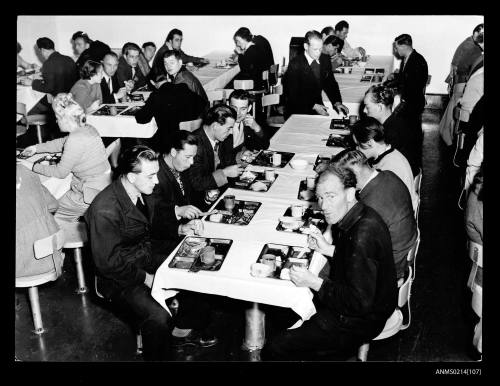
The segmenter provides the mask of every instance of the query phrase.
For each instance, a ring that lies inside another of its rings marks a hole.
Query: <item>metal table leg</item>
[[[250,352],[262,349],[264,345],[265,341],[265,313],[259,309],[259,304],[254,302],[251,308],[246,311],[246,320],[245,337],[244,341],[242,345],[242,349]],[[256,359],[259,360],[260,358]]]

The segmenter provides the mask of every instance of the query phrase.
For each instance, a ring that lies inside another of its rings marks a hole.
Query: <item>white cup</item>
[[[275,173],[274,169],[266,169],[265,172],[265,179],[269,181],[274,181],[276,177],[275,178]]]
[[[276,153],[273,154],[272,161],[273,166],[280,166],[282,160],[281,153],[276,152]]]
[[[311,176],[312,177],[307,177],[306,183],[309,190],[313,190],[315,188],[316,182],[316,178]]]
[[[291,213],[292,217],[302,217],[304,213],[304,206],[303,206],[299,204],[295,204],[291,206]]]

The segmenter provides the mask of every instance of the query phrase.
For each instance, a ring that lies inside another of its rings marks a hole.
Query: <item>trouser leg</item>
[[[212,320],[211,316],[212,308],[212,300],[210,295],[188,291],[180,291],[178,295],[176,296],[179,302],[178,312],[175,319],[175,326],[180,329],[190,329],[203,330],[207,328]]]

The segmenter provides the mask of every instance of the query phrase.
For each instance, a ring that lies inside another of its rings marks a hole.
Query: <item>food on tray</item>
[[[310,223],[308,226],[301,228],[301,232],[305,234],[313,234],[311,233],[318,234],[322,234],[321,230],[316,226],[314,224]]]
[[[304,190],[300,192],[300,194],[301,198],[305,200],[309,200],[313,198],[315,193],[313,191],[309,190]]]
[[[257,181],[251,185],[251,189],[255,191],[267,191],[268,189],[267,185],[260,181]]]
[[[258,176],[250,171],[246,171],[242,173],[240,177],[240,180],[253,181]]]

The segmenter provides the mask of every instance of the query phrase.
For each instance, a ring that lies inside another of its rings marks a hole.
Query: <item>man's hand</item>
[[[256,132],[260,132],[261,130],[260,124],[259,126],[251,114],[247,114],[243,120],[244,124],[244,125],[249,127]]]
[[[204,230],[204,226],[202,221],[197,219],[195,219],[190,221],[186,224],[181,224],[179,227],[178,231],[179,235],[200,235],[202,234]]]
[[[332,244],[328,243],[322,234],[318,233],[310,233],[308,237],[308,247],[326,256],[332,257],[335,248]]]
[[[360,57],[364,57],[366,54],[366,50],[362,47],[357,47],[357,49],[359,53],[362,56]]]
[[[31,86],[33,81],[31,78],[22,78],[21,81],[22,84],[26,86]]]
[[[192,205],[185,205],[187,206],[183,206],[177,207],[175,209],[175,213],[178,217],[190,219],[194,219],[200,216],[202,212],[201,210],[196,207]]]
[[[240,55],[244,53],[244,51],[238,47],[236,45],[234,52],[238,55]]]
[[[291,266],[290,271],[290,279],[296,286],[301,287],[307,287],[317,291],[319,290],[322,284],[323,280],[309,271],[309,270],[304,267]]]
[[[228,177],[236,178],[237,177],[244,171],[244,168],[241,166],[236,164],[227,167],[223,169],[222,170],[225,176]]]
[[[21,155],[24,157],[29,157],[35,154],[36,152],[36,145],[32,145],[27,147],[22,151]]]
[[[145,275],[146,275],[145,278],[144,284],[150,288],[152,288],[154,277],[154,275],[146,272]]]
[[[135,84],[136,83],[132,80],[127,80],[129,81],[124,81],[125,89],[126,87],[126,92],[129,93],[131,92]]]
[[[344,105],[340,102],[336,102],[333,106],[338,113],[340,113],[341,110],[343,114],[347,116],[349,113],[349,109]]]
[[[126,96],[127,92],[126,87],[121,87],[115,95],[116,99],[119,100],[120,100]]]
[[[98,100],[96,100],[87,108],[86,113],[92,114],[90,113],[92,113],[98,109],[100,105],[100,101]]]
[[[326,106],[321,105],[317,104],[316,103],[313,107],[313,110],[317,112],[319,114],[324,116],[328,116],[329,115]]]

